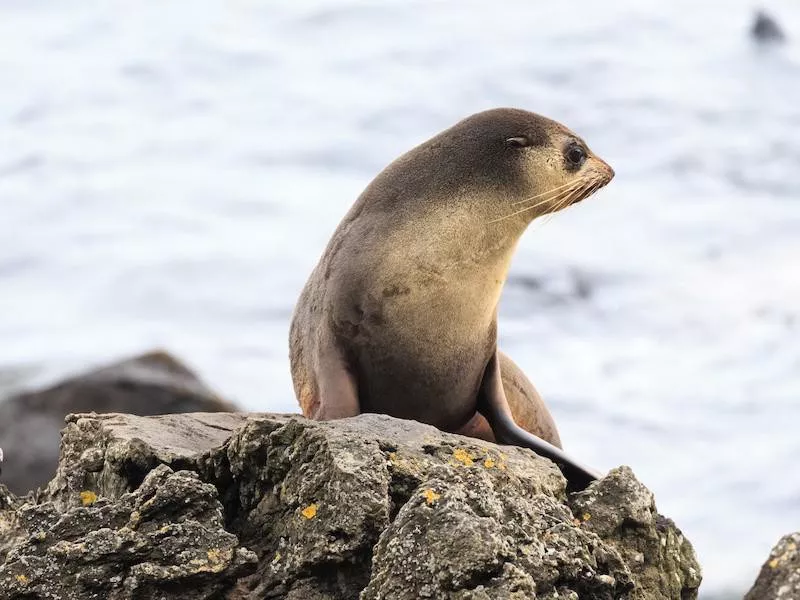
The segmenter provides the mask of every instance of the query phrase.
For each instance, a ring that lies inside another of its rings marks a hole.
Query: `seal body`
[[[431,424],[443,430],[528,446],[566,466],[555,426],[537,391],[512,361],[497,350],[497,307],[516,244],[529,223],[536,217],[576,203],[612,180],[613,170],[590,152],[582,140],[557,122],[518,109],[496,109],[471,116],[395,160],[370,183],[341,222],[301,294],[290,328],[290,360],[295,391],[305,416],[329,420],[371,411]]]

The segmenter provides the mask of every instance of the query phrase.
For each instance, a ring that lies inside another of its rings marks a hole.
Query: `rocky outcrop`
[[[744,600],[793,600],[800,599],[800,532],[784,536],[773,549],[769,557],[763,566],[753,587],[746,596]]]
[[[24,502],[0,492],[0,592],[2,600],[57,598],[163,599],[196,598],[322,600],[487,599],[695,599],[701,575],[691,546],[672,522],[658,515],[652,496],[627,468],[618,468],[584,492],[567,497],[564,480],[556,466],[528,451],[442,433],[428,426],[373,414],[323,424],[292,416],[219,413],[140,417],[128,415],[79,415],[68,417],[57,474],[37,500]]]
[[[22,393],[0,402],[0,446],[5,452],[2,480],[14,493],[21,494],[46,484],[52,477],[58,461],[59,443],[59,431],[64,425],[64,419],[67,414],[89,412],[118,412],[142,415],[152,415],[172,413],[234,411],[235,406],[219,397],[209,388],[187,367],[166,352],[155,351],[71,378],[45,390]]]

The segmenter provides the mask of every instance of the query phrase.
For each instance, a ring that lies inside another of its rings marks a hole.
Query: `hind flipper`
[[[589,467],[582,465],[568,456],[559,448],[521,428],[514,420],[503,386],[499,360],[497,351],[492,357],[486,367],[478,399],[478,410],[486,419],[499,443],[529,448],[538,454],[551,460],[559,467],[570,485],[570,489],[579,490],[585,489],[590,483],[602,477],[601,473]]]

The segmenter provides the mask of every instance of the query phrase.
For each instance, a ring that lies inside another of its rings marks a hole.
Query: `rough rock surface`
[[[168,599],[186,598],[323,600],[513,599],[696,599],[701,573],[690,544],[670,521],[658,515],[652,497],[627,468],[617,469],[582,493],[567,497],[564,480],[555,465],[525,450],[442,433],[428,426],[374,414],[322,424],[291,416],[218,413],[139,417],[127,415],[73,415],[67,421],[58,473],[34,505],[0,493],[0,536],[7,538],[0,559],[0,598],[12,600],[55,598]]]
[[[191,412],[203,412],[234,411],[236,407],[221,399],[196,376],[191,370],[167,353],[155,351],[71,378],[47,389],[18,394],[0,402],[0,447],[5,451],[2,480],[14,493],[22,494],[45,484],[51,479],[57,465],[59,449],[59,431],[64,425],[64,419],[67,414],[89,412],[117,412],[145,415]]]
[[[773,549],[769,557],[763,566],[753,587],[745,597],[745,600],[800,600],[800,532],[784,536]]]

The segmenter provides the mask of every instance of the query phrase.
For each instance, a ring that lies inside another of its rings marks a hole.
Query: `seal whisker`
[[[542,205],[548,202],[561,198],[563,194],[570,193],[572,189],[578,186],[580,182],[572,181],[567,184],[552,189],[545,194],[552,194],[536,202],[521,210],[528,210]],[[544,194],[538,194],[540,195],[533,196],[525,200],[513,203],[512,206],[535,199],[543,195]]]
[[[562,194],[568,194],[573,190],[566,190],[561,192],[555,196],[551,198],[547,198],[539,202],[532,205],[516,211],[493,220],[489,221],[488,224],[496,223],[531,210],[548,202],[555,200],[559,200]]]
[[[554,214],[566,206],[573,202],[575,198],[579,196],[583,191],[585,187],[585,183],[582,179],[574,183],[574,186],[567,190],[565,195],[557,197],[555,207],[546,214],[547,218],[543,223],[549,222],[550,219],[552,219]]]
[[[568,195],[575,191],[574,188],[578,187],[577,182],[573,181],[567,189],[559,191],[558,193],[533,203],[525,208],[520,210],[529,210],[550,202],[554,201],[558,202],[564,197],[564,193]]]
[[[570,186],[568,189],[560,191],[552,197],[548,197],[538,202],[499,218],[489,221],[488,224],[490,224],[498,222],[533,209],[546,203],[554,200],[560,202],[562,195],[566,194],[568,196],[578,189],[575,182],[571,182]]]
[[[538,224],[539,228],[543,227],[552,220],[557,212],[569,205],[586,189],[586,182],[580,181],[578,186],[574,189],[558,203],[555,208],[546,215],[546,219],[542,221]]]
[[[592,195],[597,191],[604,186],[604,182],[601,180],[596,180],[587,191],[585,195],[585,199]]]
[[[596,191],[596,186],[598,182],[594,182],[585,180],[580,180],[576,189],[574,190],[559,202],[555,208],[546,215],[547,218],[538,224],[539,228],[543,227],[552,220],[557,212],[573,203],[573,202],[580,197],[586,198]]]
[[[537,198],[544,196],[561,189],[574,185],[575,184],[574,180],[564,184],[556,187],[544,192],[537,194],[511,204],[513,206],[524,203]]]

